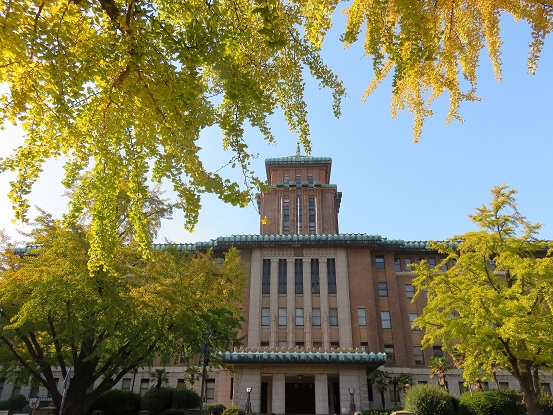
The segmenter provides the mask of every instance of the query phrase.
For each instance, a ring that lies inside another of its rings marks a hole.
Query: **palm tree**
[[[441,388],[447,390],[447,387],[445,377],[446,372],[452,368],[448,366],[447,358],[443,356],[435,357],[430,361],[430,378],[432,378],[435,374],[438,378],[438,383]]]
[[[160,388],[162,383],[168,383],[168,377],[165,368],[159,368],[152,371],[150,372],[150,376],[156,380],[156,384],[155,387],[157,391],[158,395],[159,394]]]
[[[386,371],[376,370],[371,373],[370,378],[371,384],[375,385],[378,392],[380,393],[382,405],[382,408],[385,408],[385,398],[384,394],[386,390],[387,390],[391,380],[390,376]]]

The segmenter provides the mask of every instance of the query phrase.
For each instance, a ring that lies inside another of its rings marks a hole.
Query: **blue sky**
[[[390,85],[384,84],[362,105],[360,99],[372,75],[370,61],[357,45],[345,51],[338,40],[344,22],[338,22],[323,46],[323,58],[345,83],[349,96],[343,101],[342,116],[338,119],[333,117],[330,91],[319,90],[316,80],[308,79],[307,99],[314,156],[330,156],[333,160],[331,180],[343,194],[339,220],[340,232],[377,234],[391,239],[418,240],[439,240],[474,229],[467,215],[491,198],[489,191],[495,185],[505,184],[517,190],[520,211],[531,221],[544,224],[540,237],[553,240],[553,216],[551,182],[553,171],[553,86],[553,47],[546,43],[536,75],[528,75],[526,63],[530,31],[526,24],[507,17],[502,22],[503,49],[503,80],[498,84],[485,55],[479,69],[478,91],[483,102],[462,105],[461,114],[465,119],[464,123],[454,122],[446,127],[447,99],[440,100],[434,108],[434,116],[426,121],[421,140],[417,145],[412,142],[412,116],[405,111],[393,120],[390,114]],[[186,233],[179,218],[164,222],[158,237],[158,242],[195,242],[235,234],[254,234],[259,232],[259,216],[253,205],[243,208],[229,206],[207,194],[202,200],[203,207],[194,233]],[[264,158],[295,155],[297,137],[290,132],[279,113],[272,117],[272,127],[279,143],[275,145],[266,144],[254,129],[247,130],[246,137],[251,150],[260,155],[253,165],[256,172],[265,179]],[[65,209],[66,199],[62,198],[60,165],[52,162],[47,165],[45,176],[35,187],[31,202],[58,215]],[[216,169],[225,164],[230,155],[223,152],[219,130],[210,129],[201,136],[202,155],[207,166]],[[7,195],[9,174],[0,177],[0,226],[14,236],[16,227],[11,223],[12,215]],[[20,132],[12,127],[0,133],[0,156],[19,143]],[[239,179],[238,173],[229,168],[222,173]]]

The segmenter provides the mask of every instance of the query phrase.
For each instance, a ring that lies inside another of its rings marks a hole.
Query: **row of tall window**
[[[424,259],[428,262],[430,268],[435,268],[437,264],[436,258],[417,258],[414,262],[411,258],[394,258],[394,268],[395,272],[412,272],[412,264],[421,262]],[[378,270],[386,270],[385,260],[385,256],[375,256],[375,268]],[[446,272],[448,269],[448,263],[441,266],[441,272]],[[495,265],[493,261],[489,261],[489,266],[492,271],[495,269]],[[455,263],[454,259],[451,265]]]
[[[297,186],[301,186],[302,181],[301,179],[301,175],[296,175],[295,178],[295,183]],[[290,178],[287,174],[283,176],[283,181],[285,184],[289,184],[290,182]],[[309,174],[307,177],[307,182],[308,184],[312,184],[314,183],[312,174]]]
[[[387,282],[378,282],[378,293],[379,297],[388,297],[388,289]],[[411,299],[414,297],[415,291],[415,287],[411,284],[406,282],[405,287],[405,294],[407,299]]]
[[[304,310],[303,308],[295,308],[294,321],[296,326],[305,326]],[[317,327],[321,326],[321,312],[320,308],[312,308],[311,321],[312,326]],[[288,322],[288,314],[286,308],[278,308],[278,326],[287,326]],[[337,308],[330,308],[329,311],[328,318],[329,326],[338,326],[338,312]],[[270,308],[261,308],[261,326],[270,326]]]
[[[294,266],[294,290],[295,294],[304,294],[303,259],[295,259]],[[278,294],[286,294],[288,290],[287,283],[287,259],[279,259],[278,264]],[[320,288],[319,259],[311,259],[310,266],[311,276],[310,281],[311,285],[310,289],[312,294],[320,294]],[[329,258],[327,261],[327,289],[329,294],[336,294],[337,289],[336,282],[336,270],[335,259]],[[264,259],[262,270],[262,294],[270,294],[271,290],[271,259]]]
[[[381,324],[383,329],[392,329],[391,312],[389,311],[381,311],[380,315],[381,317]],[[419,328],[417,327],[413,327],[414,321],[418,316],[418,313],[409,313],[409,319],[412,330],[419,330]],[[360,324],[362,326],[361,321]],[[366,325],[366,323],[362,325],[364,325]]]
[[[286,235],[290,234],[290,201],[289,196],[285,196],[283,200],[282,211],[282,233]],[[309,223],[308,234],[316,234],[316,204],[315,197],[308,197],[308,219]],[[304,233],[303,230],[303,197],[296,197],[296,204],[295,214],[296,224],[296,234],[300,235]]]

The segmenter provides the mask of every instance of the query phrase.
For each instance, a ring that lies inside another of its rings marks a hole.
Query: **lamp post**
[[[356,408],[354,398],[355,389],[353,388],[349,388],[350,400],[350,414],[352,414],[352,415],[356,412]]]
[[[209,363],[210,354],[210,350],[209,341],[214,331],[210,328],[206,328],[203,333],[204,339],[204,344],[202,347],[202,351],[198,365],[203,367],[202,371],[201,394],[200,411],[200,415],[205,415],[203,414],[205,395],[205,383],[207,372],[207,367]]]
[[[245,413],[248,414],[252,413],[251,404],[251,394],[252,388],[250,387],[246,387],[245,389],[247,396],[246,398]]]

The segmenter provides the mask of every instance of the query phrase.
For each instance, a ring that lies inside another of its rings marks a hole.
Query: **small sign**
[[[40,402],[38,398],[34,397],[29,399],[29,405],[31,408],[32,409],[38,409],[40,405]]]
[[[9,415],[9,411],[7,410],[0,410],[0,415]]]

